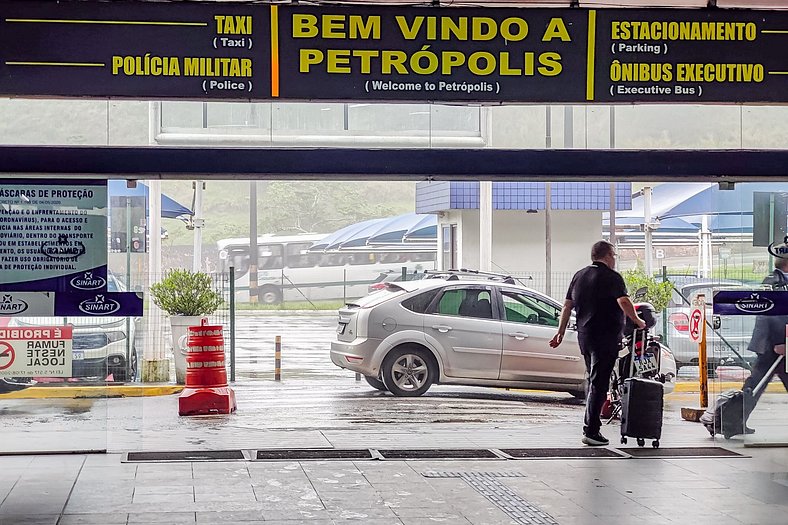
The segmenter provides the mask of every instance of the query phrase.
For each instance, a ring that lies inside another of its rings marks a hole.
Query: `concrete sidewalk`
[[[599,524],[612,525],[693,523],[723,525],[742,524],[783,525],[788,511],[788,457],[783,449],[746,450],[752,457],[697,459],[652,459],[357,461],[227,461],[169,463],[122,463],[122,455],[0,456],[0,525],[165,524],[371,525],[474,524]],[[335,436],[338,441],[358,447],[363,437],[350,432]],[[388,440],[388,446],[411,445],[394,436]]]
[[[148,523],[366,525],[399,524],[658,524],[784,524],[788,509],[788,457],[784,448],[745,448],[742,439],[712,440],[701,425],[680,420],[677,409],[695,396],[674,394],[667,399],[662,447],[725,447],[743,456],[694,459],[525,459],[269,461],[251,460],[258,449],[497,449],[547,447],[579,448],[578,419],[583,409],[560,395],[487,394],[481,389],[456,390],[435,388],[430,397],[405,400],[370,393],[368,389],[349,380],[329,392],[308,387],[311,383],[237,385],[239,413],[229,416],[177,418],[177,395],[150,398],[62,401],[72,414],[57,419],[42,410],[47,400],[14,401],[31,412],[14,423],[14,404],[2,409],[12,423],[1,428],[5,450],[45,450],[57,440],[62,449],[94,441],[117,454],[0,455],[0,525],[137,524]],[[234,461],[124,462],[122,451],[168,451],[244,450],[247,459]],[[785,418],[783,396],[763,400],[753,424],[761,435],[788,435]],[[610,450],[629,450],[618,444],[616,422],[602,430],[611,440]]]

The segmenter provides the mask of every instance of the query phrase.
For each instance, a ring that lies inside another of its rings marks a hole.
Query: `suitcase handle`
[[[768,372],[753,390],[751,395],[757,395],[768,383],[771,379],[780,363],[781,363],[785,356],[783,355],[779,355],[778,359],[772,364]]]

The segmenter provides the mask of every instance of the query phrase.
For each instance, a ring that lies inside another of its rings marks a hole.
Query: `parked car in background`
[[[363,374],[370,385],[380,390],[387,390],[398,396],[420,396],[434,383],[499,387],[532,388],[570,393],[581,399],[585,394],[585,367],[574,330],[568,330],[562,345],[553,350],[548,344],[559,324],[561,305],[558,301],[514,282],[511,278],[486,274],[484,281],[477,275],[470,278],[460,275],[447,278],[429,278],[416,281],[390,282],[382,289],[340,309],[336,340],[331,343],[331,359],[335,365]],[[666,391],[672,391],[675,363],[669,350],[665,349],[661,361],[670,380],[666,385]]]
[[[667,332],[663,334],[663,322],[657,322],[656,331],[671,350],[679,367],[687,365],[695,366],[699,365],[698,345],[689,338],[689,320],[692,309],[690,305],[699,294],[705,294],[706,310],[706,318],[712,325],[707,327],[707,363],[711,370],[722,364],[742,364],[742,360],[739,356],[749,361],[754,360],[755,355],[747,350],[754,326],[756,316],[752,315],[734,316],[713,314],[712,303],[714,290],[761,288],[757,285],[751,285],[736,281],[703,279],[676,286],[678,292],[674,290],[671,300],[662,315],[667,316]],[[720,327],[713,330],[712,326]]]
[[[9,326],[29,327],[73,324],[72,355],[72,378],[97,378],[103,380],[111,374],[114,381],[133,381],[137,374],[137,350],[135,344],[138,319],[131,319],[127,322],[126,317],[14,317],[9,320]],[[107,292],[127,291],[125,285],[111,273],[107,276]],[[129,343],[129,366],[127,370],[127,339]]]
[[[128,335],[126,317],[18,317],[12,319],[11,326],[25,327],[50,326],[69,324],[73,325],[72,354],[72,377],[79,378],[95,377],[102,380],[111,374],[114,381],[128,381],[136,378],[137,364],[137,351],[134,345],[134,337],[137,323],[133,320],[129,323],[130,329]],[[126,369],[126,341],[127,337],[131,340],[130,359],[130,374]]]

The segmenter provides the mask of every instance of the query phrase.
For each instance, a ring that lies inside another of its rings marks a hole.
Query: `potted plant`
[[[175,362],[176,380],[177,384],[185,384],[186,364],[182,346],[189,326],[199,325],[202,317],[214,313],[224,302],[220,294],[213,289],[211,277],[207,274],[202,272],[194,272],[184,269],[174,269],[165,273],[165,277],[159,282],[151,285],[150,291],[153,302],[163,311],[169,315],[172,335],[172,345]]]

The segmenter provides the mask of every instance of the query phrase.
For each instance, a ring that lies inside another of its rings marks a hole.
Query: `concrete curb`
[[[734,390],[739,390],[743,387],[743,382],[730,381],[722,382],[717,382],[709,381],[709,387],[719,391]],[[699,382],[693,382],[681,382],[675,383],[674,392],[681,393],[700,392]],[[766,387],[766,392],[771,393],[786,393],[785,387],[779,382],[772,382]]]
[[[181,385],[103,385],[101,386],[52,386],[30,387],[26,389],[10,393],[0,394],[0,399],[58,399],[134,397],[162,396],[179,393],[185,388]]]

